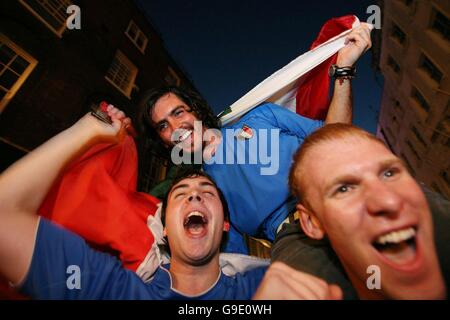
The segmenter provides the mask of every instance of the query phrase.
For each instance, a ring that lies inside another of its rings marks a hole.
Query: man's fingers
[[[342,300],[343,298],[343,294],[342,289],[338,286],[334,284],[330,284],[332,285],[329,285],[330,296],[330,300]]]
[[[282,279],[286,279],[286,284],[291,288],[292,292],[303,297],[303,299],[331,299],[329,289],[329,285],[323,280],[314,276],[294,269],[290,267],[285,264],[279,263],[274,264],[274,269],[278,272],[286,276]]]
[[[122,111],[118,111],[115,116],[120,120],[123,120],[126,116],[124,112]]]
[[[371,43],[370,38],[365,38],[365,35],[359,34],[360,33],[356,33],[352,35],[350,35],[348,36],[347,41],[347,45],[350,43],[361,49],[365,52],[366,51],[371,47]]]

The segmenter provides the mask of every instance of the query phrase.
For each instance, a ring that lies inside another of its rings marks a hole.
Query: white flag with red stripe
[[[338,51],[345,46],[345,38],[352,30],[360,25],[359,19],[353,15],[330,19],[325,23],[315,41],[311,46],[311,50],[301,55],[287,65],[264,80],[220,114],[221,125],[224,125],[240,117],[257,106],[264,102],[272,102],[286,107],[294,112],[313,119],[324,119],[329,105],[329,83],[328,70],[331,64],[335,63]]]

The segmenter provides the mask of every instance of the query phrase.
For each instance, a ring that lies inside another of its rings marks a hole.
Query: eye
[[[349,186],[347,185],[343,185],[339,186],[336,190],[335,193],[345,193],[349,191]]]
[[[387,178],[391,178],[395,176],[399,173],[400,170],[397,168],[392,168],[385,170],[383,173],[383,177]]]
[[[211,196],[215,196],[215,194],[211,191],[206,191],[202,193],[206,194],[204,195]]]
[[[182,108],[177,109],[174,113],[174,116],[177,117],[182,116],[180,115],[184,113],[184,109]]]
[[[177,193],[176,195],[175,193],[174,199],[178,199],[183,197],[185,194],[186,193]]]
[[[338,185],[337,185],[331,195],[334,197],[338,197],[338,198],[342,196],[346,196],[346,195],[351,193],[356,187],[357,186],[353,183],[342,183]]]
[[[163,131],[168,127],[167,123],[162,123],[158,125],[157,128],[158,131]]]

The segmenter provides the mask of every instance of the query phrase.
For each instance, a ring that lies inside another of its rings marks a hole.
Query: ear
[[[229,232],[230,228],[230,223],[228,221],[224,221],[223,230],[223,231],[228,232]]]
[[[314,239],[319,240],[323,238],[325,234],[325,232],[321,223],[317,218],[312,212],[312,211],[308,209],[301,204],[297,204],[296,208],[297,208],[299,215],[300,223],[303,230],[307,236]]]

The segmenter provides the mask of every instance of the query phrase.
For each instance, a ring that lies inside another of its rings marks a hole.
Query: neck
[[[172,277],[172,282],[173,288],[186,295],[197,295],[209,289],[217,280],[220,274],[219,255],[217,255],[207,263],[203,265],[197,266],[180,261],[172,256],[170,268],[170,273]]]
[[[212,130],[210,130],[211,134],[211,136],[209,136],[205,142],[205,144],[203,150],[203,160],[207,160],[211,159],[214,155],[216,151],[217,147],[221,142],[221,136],[220,132],[217,128],[216,130],[219,132],[216,132]]]

